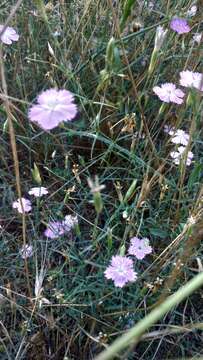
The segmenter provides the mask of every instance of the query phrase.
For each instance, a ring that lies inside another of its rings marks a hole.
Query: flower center
[[[56,106],[57,106],[59,102],[58,99],[51,99],[53,100],[48,100],[46,104],[46,105],[50,110],[54,110]]]
[[[118,273],[121,275],[123,275],[125,271],[124,270],[124,269],[121,265],[118,269]]]

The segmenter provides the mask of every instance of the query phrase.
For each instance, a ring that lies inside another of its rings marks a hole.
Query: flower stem
[[[169,311],[175,306],[176,306],[190,295],[201,286],[203,285],[203,271],[197,275],[172,295],[167,298],[164,302],[148,314],[145,318],[140,321],[131,329],[125,334],[119,338],[103,352],[94,359],[97,360],[108,360],[113,359],[121,351],[126,348],[130,345],[138,343],[139,339],[143,335],[145,331],[160,319]]]

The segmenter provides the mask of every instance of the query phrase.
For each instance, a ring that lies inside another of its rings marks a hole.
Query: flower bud
[[[39,170],[36,164],[34,162],[34,169],[31,170],[32,175],[33,179],[37,184],[41,185],[42,182]]]

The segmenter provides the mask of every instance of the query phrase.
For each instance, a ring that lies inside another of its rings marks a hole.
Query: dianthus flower
[[[127,257],[125,256],[124,256],[117,255],[112,257],[111,263],[107,268],[104,273],[106,278],[108,279],[112,279],[114,282],[114,286],[122,288],[126,283],[135,281],[137,278],[137,274],[133,269],[133,261]]]
[[[179,18],[175,18],[171,20],[170,24],[170,28],[179,34],[182,34],[190,32],[190,30],[191,30],[189,25],[188,24],[186,19]]]
[[[75,227],[78,223],[78,219],[77,216],[67,215],[66,214],[64,221],[62,222],[64,227],[68,230],[68,229],[71,230],[71,228]]]
[[[64,235],[65,231],[64,227],[61,221],[50,221],[48,224],[47,228],[44,232],[44,235],[47,237],[51,239],[54,239]]]
[[[12,205],[12,206],[15,210],[16,208],[19,213],[23,213],[23,211],[24,209],[24,212],[30,212],[32,208],[30,200],[29,200],[25,198],[21,198],[23,209],[22,208],[21,206],[20,199],[17,199],[17,201],[14,201]]]
[[[189,134],[187,134],[184,130],[178,129],[174,132],[174,133],[171,139],[171,142],[177,144],[181,144],[185,146],[188,144],[189,138]]]
[[[200,45],[202,36],[202,33],[196,33],[195,35],[194,33],[192,40],[193,38],[193,42],[198,44],[199,45]]]
[[[179,165],[181,161],[184,157],[184,155],[186,148],[183,146],[179,146],[181,147],[178,147],[177,151],[174,151],[170,153],[170,155],[173,159],[173,162],[177,165]],[[186,162],[186,165],[189,166],[191,165],[192,160],[194,156],[192,152],[190,151],[188,151]]]
[[[8,45],[12,44],[13,41],[18,41],[19,37],[19,36],[15,30],[15,29],[11,27],[7,27],[4,32],[0,37],[0,39],[3,43]],[[0,33],[1,33],[4,27],[4,25],[0,25]]]
[[[53,221],[49,222],[47,228],[44,233],[45,236],[52,239],[62,236],[69,232],[72,228],[78,224],[78,221],[77,216],[67,215],[66,215],[64,220],[62,221]]]
[[[136,256],[136,258],[140,260],[144,259],[145,255],[149,254],[152,252],[152,248],[149,244],[149,239],[146,238],[140,239],[138,237],[134,237],[130,240],[130,244],[131,244],[128,251],[129,254],[132,255]]]
[[[175,131],[175,128],[173,126],[165,125],[164,128],[164,132],[169,134],[170,135],[174,135]]]
[[[154,93],[159,97],[161,101],[168,103],[173,102],[171,103],[181,104],[183,103],[183,99],[184,95],[185,95],[183,91],[177,88],[176,88],[175,84],[171,83],[166,83],[159,86],[155,86],[153,89]]]
[[[189,17],[192,17],[196,15],[197,11],[197,7],[198,6],[194,5],[187,11],[186,15]]]
[[[28,191],[29,195],[34,195],[36,197],[40,197],[44,195],[47,195],[48,194],[48,190],[44,187],[35,187],[31,188],[29,192]]]
[[[32,105],[28,112],[28,116],[31,121],[37,123],[42,129],[46,130],[50,130],[58,126],[62,121],[68,121],[73,120],[77,113],[77,108],[74,102],[74,98],[71,92],[67,90],[58,90],[53,88],[45,91],[40,94],[37,99],[37,104]]]
[[[203,74],[198,72],[195,72],[187,70],[185,71],[180,72],[180,85],[184,86],[185,87],[195,88],[201,91],[203,91]]]
[[[31,245],[25,244],[27,245],[23,245],[19,252],[21,257],[23,258],[21,259],[26,259],[32,256],[33,254],[33,249],[32,245]]]

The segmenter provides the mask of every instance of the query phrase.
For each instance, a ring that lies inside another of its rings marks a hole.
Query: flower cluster
[[[181,89],[176,88],[176,85],[172,83],[165,83],[160,86],[154,86],[153,88],[153,92],[158,96],[160,100],[166,103],[172,103],[181,104],[183,103],[184,93]],[[203,74],[198,72],[195,72],[188,70],[184,71],[180,71],[180,85],[187,88],[193,88],[200,91],[203,91]]]
[[[32,205],[30,200],[23,197],[20,199],[22,200],[18,199],[15,201],[13,203],[12,207],[18,211],[20,213],[26,212],[30,212],[32,208]],[[48,194],[48,190],[44,187],[33,187],[35,188],[31,188],[28,193],[30,194],[28,195],[33,195],[36,197],[40,197]]]
[[[176,85],[172,83],[166,83],[159,86],[155,86],[153,89],[154,93],[160,98],[160,100],[166,103],[170,103],[170,102],[178,104],[182,104],[183,102],[184,92],[176,87]]]
[[[63,221],[50,221],[48,224],[47,228],[44,233],[45,236],[49,238],[54,239],[64,235],[67,233],[74,227],[78,224],[78,221],[77,216],[67,215],[66,215]]]
[[[159,99],[165,103],[169,103],[182,104],[184,100],[184,93],[181,89],[177,88],[175,84],[166,82],[166,83],[162,84],[159,86],[154,86],[153,91],[159,98]],[[187,70],[180,72],[180,85],[184,87],[194,88],[200,91],[203,91],[203,74]],[[190,32],[191,29],[186,19],[176,17],[171,20],[170,25],[171,30],[175,31],[179,34],[184,34]],[[163,27],[159,26],[156,31],[155,42],[154,50],[160,50],[166,36],[168,30],[164,30]],[[197,6],[193,5],[187,12],[186,16],[191,17],[195,15],[197,11]],[[200,45],[202,34],[200,33],[196,33],[193,37],[193,41]],[[151,60],[150,64],[149,69],[152,67]],[[150,73],[153,71],[148,71]]]
[[[116,255],[112,257],[110,265],[107,268],[104,273],[105,277],[113,280],[115,286],[121,288],[129,282],[134,282],[137,278],[137,274],[133,268],[133,261],[127,256]],[[128,250],[128,255],[134,255],[137,259],[142,260],[148,254],[152,253],[152,248],[149,244],[149,239],[146,238],[140,239],[137,237],[133,237],[130,241],[130,246]]]
[[[179,146],[177,150],[178,151],[172,151],[170,154],[171,158],[172,157],[175,164],[178,165],[180,164],[183,159],[184,161],[185,153],[187,156],[186,159],[186,165],[189,166],[191,165],[192,160],[194,156],[192,152],[190,151],[187,152],[187,155],[186,152],[186,148],[183,146]]]
[[[190,151],[186,152],[186,148],[189,142],[189,134],[185,131],[181,129],[176,129],[165,124],[164,131],[170,135],[171,135],[170,141],[174,144],[178,145],[178,146],[176,150],[171,152],[170,155],[176,165],[180,164],[182,160],[184,160],[186,154],[186,165],[189,166],[191,165],[193,157],[194,157],[193,153]]]
[[[48,237],[46,238],[54,239],[64,235],[71,231],[71,229],[75,227],[78,223],[78,219],[77,216],[67,215],[66,215],[63,221],[50,221],[47,226],[47,228],[44,232],[44,236]],[[17,199],[17,200],[13,202],[12,207],[18,211],[21,214],[32,211],[32,205],[30,200],[22,197],[21,199]],[[29,190],[29,195],[32,195],[38,198],[49,193],[48,192],[47,188],[43,187],[34,187]],[[26,259],[32,256],[33,254],[33,247],[30,245],[24,245],[19,252],[22,259]]]

